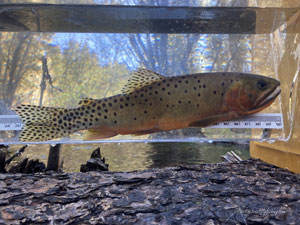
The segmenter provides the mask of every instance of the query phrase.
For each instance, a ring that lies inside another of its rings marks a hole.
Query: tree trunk
[[[120,225],[139,224],[288,224],[299,224],[300,210],[300,176],[257,160],[248,160],[236,163],[205,164],[193,166],[186,166],[125,173],[107,172],[67,173],[11,174],[0,174],[0,224],[116,224]]]

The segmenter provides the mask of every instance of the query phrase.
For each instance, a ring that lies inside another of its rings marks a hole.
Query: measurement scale
[[[278,113],[266,113],[264,114],[257,114],[242,118],[242,119],[227,121],[217,123],[207,127],[208,128],[258,128],[265,129],[265,128],[272,129],[283,129],[282,114]],[[0,115],[0,131],[19,130],[21,130],[23,126],[22,122],[19,116],[15,115]]]
[[[282,129],[283,125],[282,114],[278,113],[263,113],[261,114],[255,114],[250,116],[235,120],[220,122],[207,127],[208,128],[251,128],[272,129]]]

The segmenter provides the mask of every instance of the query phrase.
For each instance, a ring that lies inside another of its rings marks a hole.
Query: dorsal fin
[[[126,95],[131,93],[136,90],[141,88],[154,82],[163,80],[165,77],[159,74],[152,71],[145,69],[141,68],[136,71],[132,72],[128,80],[127,84],[123,87],[122,92],[122,93]]]
[[[82,98],[78,103],[79,106],[89,105],[93,103],[92,102],[95,100],[91,98]]]

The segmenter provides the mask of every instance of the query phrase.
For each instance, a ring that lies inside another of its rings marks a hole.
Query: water
[[[221,162],[221,157],[229,151],[233,151],[243,159],[249,158],[249,144],[219,143],[198,143],[178,142],[176,143],[116,143],[90,144],[62,145],[61,154],[61,158],[64,162],[64,172],[79,172],[81,163],[83,165],[90,157],[92,151],[100,146],[102,157],[105,157],[106,161],[109,165],[109,171],[127,171],[142,170],[150,168],[159,168],[171,166],[186,165],[205,163],[214,163]],[[49,145],[30,145],[25,151],[21,158],[28,157],[31,159],[38,159],[46,164],[49,150]],[[22,146],[18,145],[14,145],[10,147],[12,152],[16,151]]]

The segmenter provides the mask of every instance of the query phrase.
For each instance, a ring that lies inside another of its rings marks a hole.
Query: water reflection
[[[64,162],[64,172],[79,172],[80,165],[86,163],[90,156],[93,150],[100,146],[102,156],[105,157],[106,161],[109,165],[109,171],[128,171],[141,170],[151,168],[159,168],[171,166],[196,164],[205,163],[214,163],[221,162],[221,156],[230,151],[235,151],[241,158],[245,159],[249,158],[249,145],[244,145],[228,143],[185,143],[115,143],[93,144],[78,144],[74,145],[68,144],[62,145],[61,158]],[[46,164],[49,150],[49,145],[30,145],[21,157],[28,157],[31,159],[38,159]],[[22,146],[18,145],[14,145],[9,147],[13,151],[17,150]]]

